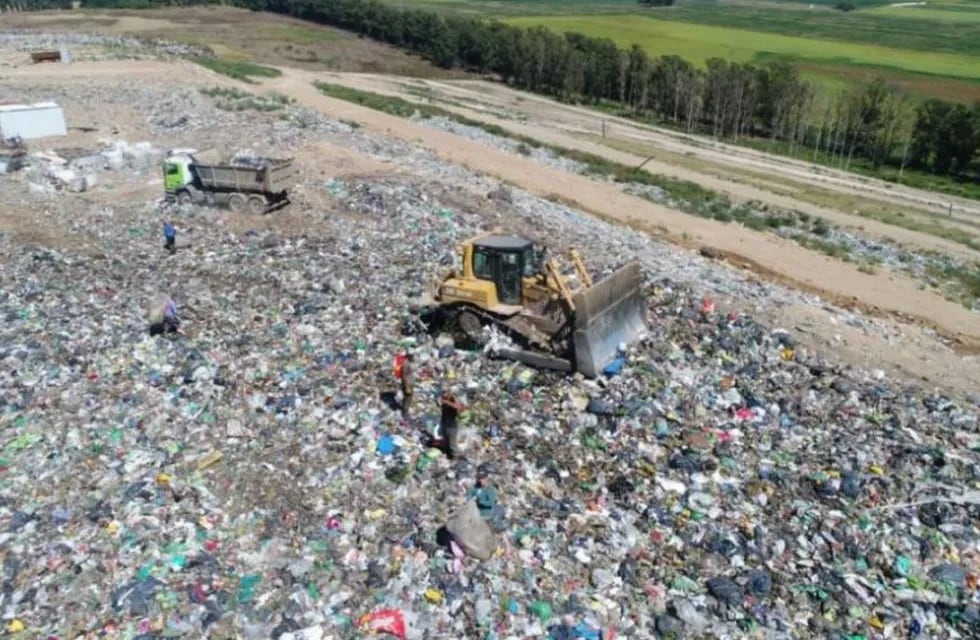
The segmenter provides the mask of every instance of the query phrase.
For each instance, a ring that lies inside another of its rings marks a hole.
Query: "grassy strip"
[[[858,215],[872,219],[891,225],[943,238],[963,245],[980,252],[980,243],[973,234],[962,230],[945,226],[935,222],[930,222],[909,218],[900,211],[896,212],[859,211]]]
[[[511,138],[518,138],[499,126],[472,120],[435,106],[410,102],[398,97],[393,97],[355,89],[340,85],[317,81],[315,85],[320,92],[330,97],[347,101],[395,116],[406,118],[410,118],[417,114],[424,118],[443,117],[467,126],[477,127],[491,134]],[[533,146],[539,146],[536,142]]]
[[[846,170],[850,172],[875,178],[924,190],[934,191],[971,199],[980,199],[980,184],[969,180],[959,180],[952,176],[941,176],[907,168],[900,174],[898,167],[883,165],[876,168],[868,161],[862,158],[853,158]],[[839,159],[831,158],[822,152],[814,153],[813,148],[790,147],[789,143],[764,139],[746,137],[739,140],[737,145],[775,154],[786,156],[836,169],[842,169]]]
[[[937,280],[945,281],[953,285],[947,296],[957,300],[968,308],[972,308],[980,297],[980,263],[976,263],[970,268],[963,266],[949,266],[942,268],[934,266],[927,267],[926,271],[929,276]]]
[[[191,61],[215,72],[247,83],[254,84],[252,77],[265,78],[274,78],[280,76],[281,72],[276,69],[242,61],[234,61],[218,58],[192,57]]]
[[[275,92],[258,95],[236,89],[229,89],[217,87],[205,88],[200,90],[202,94],[215,99],[215,107],[225,111],[256,111],[265,112],[280,111],[295,101],[291,98]]]

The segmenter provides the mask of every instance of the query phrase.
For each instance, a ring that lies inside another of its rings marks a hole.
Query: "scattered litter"
[[[95,104],[110,89],[144,115],[154,143],[33,154],[30,169],[1,177],[0,206],[29,208],[43,223],[94,243],[99,252],[41,246],[0,235],[0,503],[4,628],[23,637],[228,637],[324,640],[374,631],[402,638],[775,638],[792,636],[904,638],[913,627],[925,637],[975,638],[978,627],[980,445],[977,404],[907,387],[881,373],[851,369],[793,343],[794,333],[766,327],[752,317],[757,304],[817,304],[812,297],[748,279],[709,258],[686,253],[440,161],[425,151],[304,112],[255,116],[252,130],[282,137],[281,148],[314,138],[414,168],[411,177],[316,176],[302,185],[318,204],[296,203],[310,219],[301,231],[233,228],[194,212],[176,212],[181,233],[193,226],[194,244],[171,256],[161,248],[161,215],[153,201],[104,203],[30,184],[59,172],[98,176],[94,190],[109,190],[114,181],[155,179],[154,152],[202,136],[240,138],[240,114],[223,115],[194,91],[99,86],[61,88],[64,104]],[[651,332],[595,380],[535,370],[415,330],[409,303],[435,274],[454,265],[453,243],[501,222],[559,249],[578,246],[598,279],[635,255],[645,265]],[[448,389],[469,407],[459,421],[462,456],[451,462],[427,441],[439,422],[438,398]],[[182,312],[181,335],[148,336],[141,305],[164,281]],[[415,356],[416,387],[411,422],[402,420],[393,390],[392,358],[409,349]],[[498,504],[485,519],[467,493],[490,461]],[[871,321],[840,310],[839,317],[897,342],[900,338]]]

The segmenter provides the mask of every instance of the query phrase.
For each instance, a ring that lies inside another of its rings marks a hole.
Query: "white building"
[[[19,137],[26,140],[51,136],[63,136],[68,134],[63,110],[54,102],[31,104],[0,104],[0,138],[10,138]]]

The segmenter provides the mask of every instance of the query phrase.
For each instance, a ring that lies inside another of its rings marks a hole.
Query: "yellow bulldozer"
[[[642,276],[639,263],[632,261],[598,283],[594,282],[579,253],[574,249],[569,252],[573,269],[565,274],[557,260],[526,237],[495,231],[466,240],[457,246],[461,264],[435,282],[423,299],[420,317],[430,332],[447,332],[463,343],[481,345],[486,343],[485,326],[494,326],[517,346],[495,349],[496,355],[521,361],[533,366],[564,371],[577,371],[588,377],[596,377],[615,359],[621,347],[633,341],[646,327],[646,306],[642,291]]]

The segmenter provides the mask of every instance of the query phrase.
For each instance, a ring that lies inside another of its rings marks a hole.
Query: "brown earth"
[[[342,30],[313,24],[277,14],[254,12],[232,7],[215,5],[153,9],[101,11],[96,10],[29,12],[0,14],[0,26],[5,30],[33,30],[41,32],[76,32],[115,36],[126,35],[149,39],[160,39],[211,48],[217,56],[231,60],[246,60],[262,64],[283,65],[313,70],[333,69],[356,72],[389,73],[404,76],[455,78],[474,77],[464,72],[444,70],[394,47],[363,38]]]

